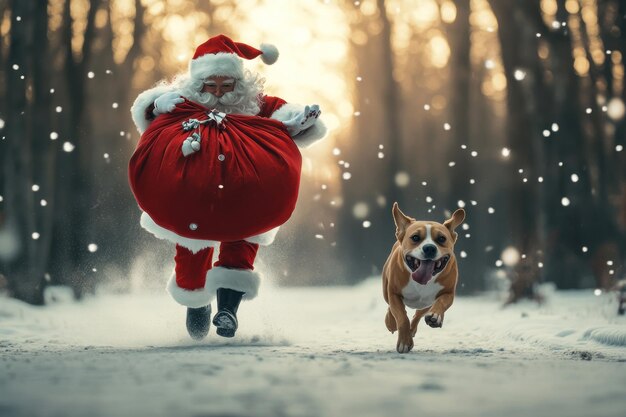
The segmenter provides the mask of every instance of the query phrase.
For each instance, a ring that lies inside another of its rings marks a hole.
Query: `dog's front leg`
[[[437,328],[442,327],[443,320],[445,311],[452,305],[454,297],[453,293],[445,293],[437,297],[431,308],[425,316],[425,321],[430,327]]]
[[[414,337],[416,334],[418,324],[421,319],[428,310],[429,309],[422,309],[420,310],[416,310],[416,311],[411,321],[410,330],[411,328],[411,335]]]
[[[396,321],[398,331],[397,348],[397,352],[402,353],[408,353],[413,347],[413,340],[410,333],[410,325],[409,320],[404,303],[401,297],[395,294],[390,294],[389,301],[390,310]]]

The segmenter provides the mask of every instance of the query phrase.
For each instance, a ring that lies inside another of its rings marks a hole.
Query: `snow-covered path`
[[[551,293],[549,303],[541,307],[526,303],[503,309],[494,297],[459,297],[446,316],[442,330],[419,325],[415,349],[405,356],[395,353],[395,336],[388,333],[382,322],[386,308],[377,278],[355,287],[315,288],[265,288],[259,298],[240,307],[241,328],[234,339],[221,339],[211,331],[205,342],[191,342],[184,329],[184,310],[163,294],[103,295],[75,304],[55,304],[41,310],[0,297],[0,417],[67,416],[233,417],[254,416],[529,416],[626,416],[626,318],[615,316],[616,304],[611,293],[595,297],[590,291]]]

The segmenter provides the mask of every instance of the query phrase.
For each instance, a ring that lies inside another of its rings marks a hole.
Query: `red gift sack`
[[[174,111],[158,116],[143,134],[130,161],[129,176],[131,188],[141,209],[147,213],[157,225],[186,238],[219,241],[234,241],[261,234],[279,226],[288,220],[295,208],[300,181],[301,157],[299,150],[280,121],[257,116],[218,114],[186,99]],[[199,138],[200,149],[186,156],[182,153],[183,142],[190,137]]]

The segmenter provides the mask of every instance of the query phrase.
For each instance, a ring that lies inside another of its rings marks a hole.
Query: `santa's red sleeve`
[[[258,116],[265,117],[269,117],[283,122],[289,120],[303,112],[305,106],[293,103],[288,103],[284,100],[280,98],[271,96],[263,96],[261,110]],[[318,118],[312,126],[292,137],[296,145],[302,149],[307,148],[326,136],[327,129],[323,122]]]

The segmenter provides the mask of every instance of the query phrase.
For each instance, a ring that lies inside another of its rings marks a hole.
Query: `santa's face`
[[[236,80],[234,78],[225,76],[211,76],[204,81],[202,90],[200,91],[203,93],[209,93],[219,98],[225,94],[234,91],[235,87]]]
[[[229,114],[240,114],[257,115],[260,109],[260,105],[259,98],[263,88],[263,80],[252,74],[250,74],[241,79],[231,76],[212,76],[202,79],[197,79],[189,78],[185,79],[181,85],[181,95],[192,101],[202,105],[210,109],[214,109]]]

